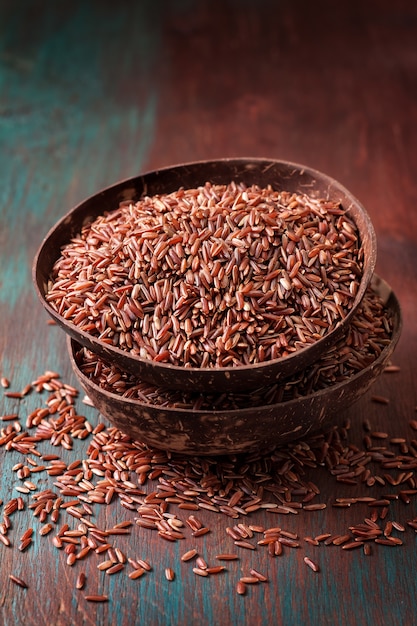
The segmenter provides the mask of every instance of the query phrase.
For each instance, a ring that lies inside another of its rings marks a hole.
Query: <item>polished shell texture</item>
[[[174,166],[151,172],[116,184],[92,196],[74,208],[55,225],[44,240],[35,258],[33,268],[33,279],[38,296],[49,315],[74,339],[103,358],[116,364],[122,369],[156,385],[170,388],[195,390],[204,393],[208,391],[233,391],[243,389],[252,389],[281,380],[313,363],[323,352],[340,338],[363,298],[372,277],[376,260],[376,239],[372,223],[367,213],[358,200],[339,183],[325,174],[304,166],[283,161],[260,159],[221,159]],[[104,342],[80,329],[57,313],[45,299],[47,284],[54,264],[60,255],[61,248],[80,232],[82,227],[107,211],[115,209],[121,201],[137,202],[143,194],[152,195],[172,192],[181,187],[190,188],[210,182],[220,184],[232,181],[263,186],[270,185],[275,188],[297,193],[305,193],[313,197],[340,202],[357,225],[364,254],[364,265],[362,279],[352,307],[344,319],[319,340],[285,357],[252,365],[213,368],[183,367],[142,358]]]
[[[311,433],[331,422],[365,393],[379,376],[390,359],[401,334],[402,320],[400,307],[394,293],[384,281],[374,275],[372,286],[382,298],[393,317],[393,329],[391,341],[372,364],[347,380],[307,396],[271,405],[237,410],[200,411],[156,406],[129,399],[102,389],[83,374],[77,364],[76,355],[80,345],[68,336],[68,348],[73,369],[82,387],[94,405],[112,424],[132,437],[154,447],[187,454],[218,455],[267,450]]]

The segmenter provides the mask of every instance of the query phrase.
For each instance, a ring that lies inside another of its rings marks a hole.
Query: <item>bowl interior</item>
[[[301,370],[314,361],[341,336],[363,297],[372,277],[376,260],[376,238],[372,223],[366,211],[354,196],[335,180],[324,174],[308,167],[288,162],[260,159],[222,159],[180,165],[151,172],[121,182],[103,190],[82,202],[61,219],[46,236],[35,258],[33,268],[33,279],[37,293],[45,309],[65,332],[106,360],[110,360],[121,368],[157,385],[178,389],[229,391],[238,390],[242,388],[251,389],[280,380]],[[66,320],[54,310],[45,298],[48,281],[54,264],[60,255],[61,248],[87,224],[106,211],[110,211],[117,207],[121,201],[138,201],[143,194],[151,195],[172,192],[181,187],[194,187],[209,182],[227,185],[231,180],[264,186],[269,185],[275,188],[340,202],[359,228],[364,260],[363,276],[352,306],[345,318],[318,341],[285,357],[249,366],[209,368],[180,367],[167,363],[159,363],[133,355],[129,352],[103,342]]]

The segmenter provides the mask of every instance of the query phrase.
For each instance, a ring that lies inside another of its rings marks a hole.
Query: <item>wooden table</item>
[[[416,69],[417,7],[411,0],[354,2],[281,2],[228,0],[224,2],[58,2],[33,0],[18,3],[4,0],[0,10],[0,205],[1,216],[0,375],[10,380],[10,388],[0,390],[0,415],[18,414],[23,431],[27,415],[46,400],[34,391],[19,400],[4,393],[21,390],[46,370],[57,370],[68,383],[75,384],[61,330],[50,326],[32,288],[31,265],[36,251],[48,229],[71,207],[100,188],[147,170],[180,162],[228,156],[246,156],[279,158],[310,165],[338,179],[362,201],[374,222],[378,241],[377,271],[392,286],[401,303],[404,323],[402,337],[393,358],[400,372],[382,376],[369,393],[340,418],[352,420],[348,441],[362,447],[364,418],[370,420],[374,430],[411,441],[417,437],[409,422],[416,419],[417,285],[417,92]],[[0,447],[2,516],[9,501],[20,496],[25,508],[10,514],[9,545],[0,544],[0,620],[4,626],[113,624],[249,624],[409,625],[415,623],[417,536],[406,522],[417,516],[416,497],[391,502],[387,518],[404,524],[405,531],[393,531],[404,543],[395,547],[375,544],[369,558],[360,550],[347,551],[335,546],[310,546],[303,539],[326,531],[338,534],[371,514],[366,503],[342,509],[332,506],[339,495],[374,495],[373,489],[343,485],[319,470],[312,476],[321,489],[320,500],[328,505],[325,510],[277,517],[258,511],[251,516],[250,524],[278,525],[300,537],[299,549],[285,548],[282,557],[271,558],[265,550],[239,550],[239,558],[218,576],[198,577],[179,557],[198,540],[164,542],[156,533],[137,527],[114,543],[129,555],[149,557],[153,570],[135,581],[127,577],[128,568],[110,577],[97,569],[98,557],[67,565],[67,555],[52,544],[56,530],[67,518],[72,528],[77,522],[64,512],[50,536],[40,536],[41,523],[29,506],[36,491],[53,487],[54,478],[43,471],[26,478],[37,487],[17,492],[25,483],[18,475],[18,464],[29,465],[24,454]],[[198,542],[199,552],[208,559],[231,546],[225,528],[241,521],[203,510],[198,514],[211,531]],[[115,503],[94,510],[103,527],[135,516]],[[267,575],[269,582],[251,586],[245,596],[236,594],[236,580],[253,566]],[[56,452],[68,463],[85,457],[87,440],[76,440],[72,451],[40,444],[42,454]],[[76,407],[95,425],[100,419],[95,410],[80,401]],[[20,536],[30,527],[34,528],[32,545],[20,551]],[[85,594],[108,593],[107,603],[87,602]],[[88,575],[85,590],[77,590],[74,582],[81,569]],[[302,560],[307,554],[321,569],[313,573]],[[389,398],[387,405],[371,402],[374,393]],[[26,581],[25,590],[9,578],[9,573]],[[167,581],[164,568],[172,567],[176,579]],[[10,422],[2,422],[3,434]]]

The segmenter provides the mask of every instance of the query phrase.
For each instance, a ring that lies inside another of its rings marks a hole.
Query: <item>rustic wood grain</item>
[[[58,370],[64,379],[74,383],[61,330],[48,325],[31,283],[31,261],[46,231],[72,206],[100,188],[143,171],[185,161],[226,156],[257,156],[286,159],[315,167],[338,179],[362,201],[374,222],[378,240],[378,272],[393,286],[402,306],[405,326],[394,359],[402,371],[382,377],[368,395],[342,417],[352,419],[352,438],[361,445],[363,418],[368,417],[376,429],[411,439],[416,437],[408,422],[417,418],[417,328],[415,317],[417,298],[417,98],[416,65],[417,9],[412,0],[333,3],[329,0],[290,2],[232,0],[163,2],[63,2],[29,0],[20,3],[4,0],[0,9],[0,375],[11,379],[11,390],[20,390],[46,369]],[[142,528],[116,544],[133,556],[149,558],[154,570],[135,581],[120,575],[106,576],[96,568],[95,558],[69,568],[62,552],[53,547],[48,537],[41,537],[29,510],[12,517],[12,547],[0,546],[0,621],[5,626],[169,624],[281,624],[360,625],[366,623],[393,625],[414,623],[417,586],[415,571],[416,535],[409,529],[401,547],[376,546],[371,557],[321,545],[288,550],[274,560],[264,552],[239,549],[240,560],[227,564],[227,572],[207,579],[195,575],[179,556],[195,544],[206,558],[232,548],[225,531],[228,520],[205,511],[198,514],[211,527],[211,533],[194,541],[164,542]],[[341,531],[363,520],[369,508],[336,509],[329,505],[337,496],[351,494],[349,487],[316,475],[327,510],[296,515],[255,514],[253,523],[277,524],[302,536]],[[0,498],[5,503],[16,495],[17,475],[12,469],[21,456],[1,450]],[[36,393],[20,401],[6,397],[0,388],[0,415],[17,412],[22,418],[40,402]],[[235,593],[237,579],[252,566],[267,574],[270,582],[252,586],[244,598]],[[417,515],[416,499],[407,504],[395,503],[390,513],[403,523]],[[106,507],[98,512],[99,523],[109,524],[129,516],[119,507]],[[17,549],[20,535],[33,523],[34,543],[25,553]],[[102,605],[85,602],[85,593],[109,593],[110,601]],[[79,441],[64,459],[83,458],[86,443]],[[84,566],[87,576],[86,592],[75,590],[76,577]],[[319,564],[320,573],[312,572],[302,560],[306,555]],[[80,403],[79,407],[94,423],[99,419],[94,410]],[[372,393],[389,397],[388,406],[371,402]],[[10,573],[27,581],[28,589],[20,588],[9,579]],[[164,574],[165,567],[173,567],[176,579],[169,583]],[[38,477],[39,489],[51,484],[43,474]]]

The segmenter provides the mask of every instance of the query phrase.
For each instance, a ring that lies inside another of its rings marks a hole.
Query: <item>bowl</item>
[[[69,355],[74,372],[81,386],[99,412],[115,426],[133,438],[153,447],[186,454],[209,455],[218,455],[268,450],[312,433],[333,421],[364,394],[383,371],[390,359],[401,334],[402,320],[400,306],[395,295],[387,283],[375,275],[372,282],[372,288],[383,300],[387,312],[392,320],[391,336],[374,360],[347,379],[314,392],[285,401],[231,410],[198,410],[151,404],[125,397],[102,388],[81,371],[78,356],[81,345],[71,337],[67,339]],[[339,343],[344,346],[344,337]]]
[[[376,238],[372,223],[366,211],[357,199],[337,181],[322,173],[305,166],[284,161],[243,158],[196,162],[157,170],[118,183],[93,195],[74,208],[55,225],[41,244],[33,264],[33,279],[36,291],[45,309],[61,328],[80,344],[87,347],[105,360],[109,360],[140,378],[162,387],[196,390],[204,393],[210,390],[219,391],[233,391],[243,389],[252,389],[281,380],[308,366],[341,337],[360,303],[371,280],[376,263]],[[262,186],[270,185],[274,188],[296,193],[305,193],[312,197],[340,202],[358,228],[363,262],[362,276],[351,306],[346,315],[315,341],[283,357],[249,365],[218,367],[186,367],[145,358],[105,342],[85,331],[66,319],[53,308],[46,298],[48,283],[54,263],[60,256],[61,248],[80,232],[82,227],[104,213],[118,207],[120,202],[130,201],[135,202],[145,195],[149,196],[176,191],[181,187],[192,188],[210,181],[214,184],[226,184],[233,181]]]

